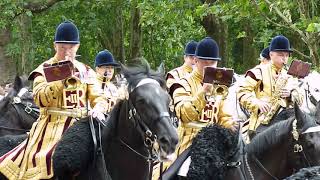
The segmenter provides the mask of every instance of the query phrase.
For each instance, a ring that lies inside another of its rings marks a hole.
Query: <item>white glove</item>
[[[103,113],[104,109],[100,104],[96,104],[94,108],[90,111],[91,116],[96,119],[105,126],[105,114]]]

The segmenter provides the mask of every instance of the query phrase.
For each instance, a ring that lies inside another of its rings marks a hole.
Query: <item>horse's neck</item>
[[[143,143],[142,138],[137,129],[137,126],[139,125],[134,124],[133,119],[129,119],[129,111],[128,107],[127,102],[126,102],[122,104],[119,114],[119,121],[118,128],[117,126],[118,131],[117,135],[129,145],[134,148],[139,148],[139,146],[143,145]]]
[[[258,157],[254,155],[250,154],[248,154],[248,161],[250,165],[251,169],[254,174],[255,179],[273,179],[266,172],[263,168],[265,168],[269,173],[275,177],[279,178],[279,177],[283,178],[286,177],[292,173],[291,168],[289,165],[288,153],[289,143],[285,142],[281,143],[279,143],[279,145],[274,146],[270,149]],[[255,158],[260,162],[263,167],[260,167],[254,158]]]

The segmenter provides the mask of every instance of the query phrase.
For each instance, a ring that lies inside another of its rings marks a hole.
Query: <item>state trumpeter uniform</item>
[[[176,88],[171,86],[176,83],[181,79],[188,75],[193,71],[192,66],[187,63],[184,63],[183,65],[168,72],[166,78],[166,84],[170,95],[172,98],[173,92],[175,89]],[[184,55],[185,57],[183,58],[187,58],[188,56],[193,57],[195,56],[195,54],[197,43],[196,41],[191,41],[186,44]]]
[[[173,93],[173,98],[175,109],[176,115],[181,120],[181,124],[178,128],[179,140],[180,144],[177,150],[177,155],[181,154],[181,153],[191,145],[193,139],[201,129],[206,126],[210,123],[216,123],[227,128],[231,128],[236,124],[233,120],[231,115],[224,106],[224,99],[221,95],[213,94],[206,96],[205,92],[203,89],[203,76],[199,69],[195,68],[191,74],[187,77],[183,78],[178,84],[180,85]],[[211,61],[220,61],[221,59],[219,56],[219,49],[217,44],[212,38],[208,37],[200,41],[197,46],[195,55],[199,64],[202,60]]]
[[[107,102],[99,93],[96,93],[94,85],[95,74],[93,70],[87,66],[75,60],[73,62],[76,70],[79,72],[79,78],[81,82],[77,84],[76,89],[68,89],[62,81],[46,82],[43,70],[43,64],[42,64],[30,74],[30,79],[34,80],[33,87],[34,101],[40,108],[40,117],[33,125],[30,131],[28,140],[27,139],[18,146],[0,158],[0,172],[10,179],[48,179],[53,177],[52,156],[55,147],[65,131],[79,118],[87,116],[87,100],[93,108],[97,103],[101,103],[101,106],[106,106]],[[48,64],[52,64],[57,62],[54,57],[44,63]]]
[[[181,154],[184,150],[190,146],[192,142],[192,140],[202,128],[206,126],[210,123],[216,123],[227,128],[231,128],[234,124],[232,117],[228,111],[224,106],[224,99],[215,99],[213,93],[213,97],[206,99],[205,93],[202,89],[202,82],[203,78],[198,70],[194,70],[189,77],[184,78],[179,82],[180,86],[175,91],[173,94],[174,101],[176,114],[180,120],[181,124],[178,128],[179,140],[180,144],[176,154]]]
[[[172,94],[174,90],[175,89],[171,86],[176,83],[181,79],[188,75],[192,72],[192,66],[191,66],[187,64],[183,64],[183,65],[168,72],[166,78],[166,83],[168,90],[169,88],[169,93],[171,96],[172,98]]]
[[[107,113],[111,111],[113,107],[120,98],[123,98],[121,94],[123,90],[116,87],[111,80],[111,78],[106,76],[104,73],[107,73],[103,71],[103,75],[102,75],[97,72],[97,79],[96,86],[97,90],[102,92],[107,99],[108,100]],[[112,53],[107,50],[103,50],[98,53],[95,59],[95,67],[98,68],[102,66],[109,66],[113,69],[119,65],[115,60],[112,54]]]
[[[107,99],[108,103],[107,108],[107,112],[111,112],[111,111],[113,107],[117,102],[117,101],[120,97],[120,94],[118,93],[118,89],[111,81],[106,79],[107,78],[98,74],[97,75],[97,81],[96,83],[97,87]]]
[[[179,86],[178,82],[185,77],[189,76],[193,69],[192,66],[185,62],[182,66],[176,68],[168,72],[166,76],[166,83],[168,90],[168,92],[171,98],[170,109],[171,112],[174,112],[173,93],[178,86]],[[197,44],[199,44],[197,42],[192,40],[186,44],[184,52],[184,58],[194,58]],[[153,175],[152,179],[156,180],[159,179],[160,173],[160,162],[153,167]],[[179,121],[176,116],[175,113],[171,116],[173,122],[176,127],[178,127]],[[163,165],[162,169],[165,170],[171,165],[171,162],[164,162]]]
[[[283,108],[287,108],[292,105],[293,99],[299,104],[301,104],[303,99],[302,94],[298,86],[298,79],[288,75],[286,69],[279,69],[271,62],[267,64],[261,64],[250,70],[246,73],[245,77],[245,81],[241,83],[238,91],[237,92],[237,96],[241,106],[247,110],[250,114],[250,118],[248,120],[248,124],[244,126],[242,129],[247,139],[246,133],[250,131],[254,132],[260,124],[268,125],[272,117],[278,113],[280,109],[279,108],[275,108],[277,105]],[[262,100],[270,103],[271,108],[270,112],[265,113],[270,115],[267,117],[261,114],[258,107],[257,100]],[[281,98],[279,93],[282,88],[288,88],[292,89],[290,98]],[[281,51],[288,51],[290,46],[285,46],[287,47],[276,48],[276,50]],[[271,51],[275,51],[275,48],[273,44],[271,44]],[[248,142],[248,139],[245,140]]]
[[[106,106],[107,102],[105,98],[95,91],[95,73],[91,68],[76,60],[72,61],[74,69],[74,76],[71,85],[68,80],[62,80],[47,82],[44,72],[44,66],[51,65],[59,62],[56,56],[43,63],[30,74],[29,80],[33,80],[33,89],[34,101],[40,108],[40,115],[38,119],[33,125],[27,139],[19,145],[4,155],[0,157],[0,172],[10,180],[24,180],[49,179],[54,176],[52,158],[56,145],[68,128],[78,119],[88,115],[88,103],[93,107],[101,107],[101,111]],[[56,31],[55,39],[55,43],[79,44],[79,36],[77,27],[72,22],[64,22],[59,25]]]

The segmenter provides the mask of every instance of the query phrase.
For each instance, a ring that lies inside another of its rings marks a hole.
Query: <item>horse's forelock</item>
[[[123,66],[122,70],[122,74],[123,72],[125,78],[126,78],[129,85],[130,90],[131,89],[137,86],[137,85],[142,79],[149,78],[153,79],[159,82],[160,86],[164,88],[166,83],[165,82],[164,75],[161,73],[153,71],[148,63],[144,63],[139,66],[133,67],[129,67]]]

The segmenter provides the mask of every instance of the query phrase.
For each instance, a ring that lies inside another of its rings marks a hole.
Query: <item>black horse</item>
[[[12,134],[22,134],[30,130],[33,123],[38,117],[38,109],[34,103],[32,93],[29,89],[27,79],[23,77],[16,76],[13,86],[9,91],[7,95],[0,101],[0,136]]]
[[[275,124],[270,127],[253,138],[252,142],[245,147],[240,136],[225,129],[212,127],[204,128],[194,140],[191,149],[191,158],[192,160],[188,174],[188,179],[198,180],[221,179],[229,180],[241,179],[239,180],[256,179],[262,180],[267,179],[281,179],[290,175],[301,168],[320,165],[320,158],[318,155],[320,152],[320,129],[313,118],[305,114],[295,104],[295,117]],[[320,111],[319,107],[316,111]]]
[[[107,177],[98,175],[103,171],[103,163],[105,162],[106,168],[110,174],[113,180],[143,180],[151,177],[152,162],[166,159],[168,155],[173,153],[178,142],[178,138],[177,133],[171,122],[169,114],[169,96],[166,91],[165,86],[165,82],[162,72],[156,72],[152,71],[147,63],[143,67],[129,68],[123,66],[121,70],[128,82],[128,98],[122,100],[116,104],[109,116],[106,127],[101,127],[101,146],[105,161],[101,162],[102,165],[92,165],[93,153],[93,143],[88,124],[88,118],[77,122],[71,127],[66,132],[57,146],[53,158],[54,172],[59,179],[70,179],[70,175],[78,175],[77,179],[107,179]],[[90,172],[88,169],[95,169]],[[97,168],[89,168],[93,166]]]

